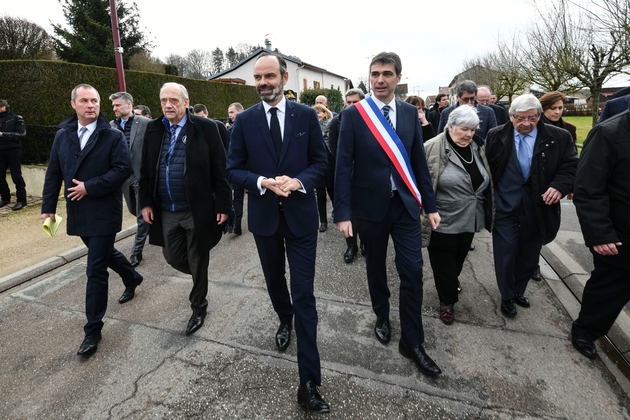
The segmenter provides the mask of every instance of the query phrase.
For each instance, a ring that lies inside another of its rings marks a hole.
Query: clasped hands
[[[287,197],[294,191],[301,189],[302,187],[301,183],[297,179],[282,175],[275,178],[266,178],[261,181],[261,186],[266,189],[270,190],[278,196]]]

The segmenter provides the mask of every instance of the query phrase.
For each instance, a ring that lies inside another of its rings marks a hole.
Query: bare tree
[[[188,64],[185,57],[175,54],[171,54],[167,56],[165,61],[166,65],[175,67],[177,70],[177,75],[185,77],[189,73],[189,69]]]
[[[54,59],[54,46],[52,40],[46,31],[40,26],[25,19],[8,16],[2,16],[0,19],[0,60],[27,59]]]
[[[543,87],[570,90],[582,87],[588,88],[591,96],[593,125],[597,123],[599,111],[599,100],[603,85],[614,76],[628,72],[630,65],[630,3],[626,0],[590,0],[586,1],[566,0],[549,0],[538,3],[538,23],[528,30],[528,38],[540,43],[541,48],[548,47],[554,54],[540,54],[532,53],[532,66],[539,69],[532,73],[540,76],[537,82],[543,86],[541,82],[548,84]],[[556,82],[552,83],[550,72],[555,72]],[[544,67],[548,67],[546,77],[542,77]],[[561,80],[563,84],[558,85]]]
[[[188,72],[184,74],[184,77],[199,79],[206,79],[212,75],[212,54],[207,51],[196,49],[190,51],[185,57],[188,68]]]

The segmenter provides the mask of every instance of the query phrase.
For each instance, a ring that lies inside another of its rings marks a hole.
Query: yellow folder
[[[61,222],[63,220],[61,216],[57,215],[55,215],[55,221],[54,223],[50,217],[48,217],[45,221],[42,227],[48,236],[55,238],[54,237]]]

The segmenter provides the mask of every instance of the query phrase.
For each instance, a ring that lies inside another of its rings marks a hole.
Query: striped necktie
[[[392,128],[395,130],[395,128],[389,116],[389,111],[390,113],[391,108],[389,105],[385,105],[381,110],[385,118]]]

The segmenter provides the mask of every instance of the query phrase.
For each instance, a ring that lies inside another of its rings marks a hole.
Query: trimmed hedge
[[[335,112],[339,112],[343,109],[344,101],[341,92],[335,89],[311,89],[303,91],[300,95],[300,103],[311,106],[315,104],[315,100],[317,96],[322,95],[327,98],[330,110]]]
[[[57,61],[35,60],[8,60],[0,62],[0,72],[2,79],[0,86],[0,98],[8,100],[12,111],[23,116],[27,124],[44,125],[55,125],[74,113],[70,103],[70,91],[79,83],[87,83],[95,87],[101,96],[101,111],[111,120],[114,116],[108,96],[118,90],[116,69]],[[154,118],[161,115],[161,108],[159,98],[159,89],[166,82],[175,82],[183,84],[188,89],[191,105],[202,103],[206,105],[210,116],[220,119],[227,119],[227,107],[234,102],[239,102],[246,108],[260,101],[253,86],[236,85],[185,78],[171,75],[125,70],[125,75],[127,90],[134,98],[134,104],[143,104],[149,107]]]

